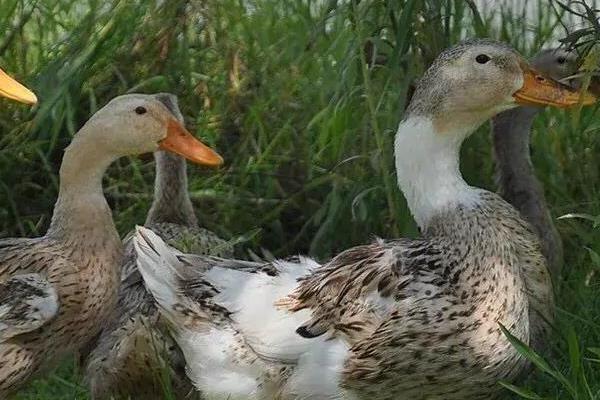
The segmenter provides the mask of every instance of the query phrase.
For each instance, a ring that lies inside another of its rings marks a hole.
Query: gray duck
[[[259,399],[482,400],[497,399],[503,392],[497,381],[515,379],[528,365],[502,333],[500,324],[534,349],[542,349],[553,315],[553,289],[538,237],[517,210],[495,193],[467,185],[459,171],[459,152],[463,140],[494,115],[520,105],[572,106],[578,102],[580,93],[535,72],[517,52],[503,44],[485,39],[461,43],[441,53],[419,82],[394,140],[397,181],[423,234],[420,238],[384,240],[348,249],[321,266],[309,257],[260,263],[184,254],[170,247],[149,229],[139,227],[134,240],[139,268],[186,359],[188,374],[198,390],[213,399]],[[586,105],[596,100],[590,95],[584,95]]]
[[[85,358],[85,379],[90,389],[92,399],[163,399],[166,390],[177,399],[194,399],[193,386],[185,374],[185,361],[178,347],[162,327],[158,310],[152,296],[145,288],[140,274],[136,267],[136,258],[130,232],[124,241],[125,253],[121,276],[121,283],[117,307],[89,353]],[[154,152],[156,170],[153,201],[144,225],[151,229],[170,245],[187,252],[229,257],[233,255],[231,246],[212,232],[200,227],[188,192],[186,161],[179,156],[163,151]],[[161,94],[156,97],[167,107],[180,123],[185,123],[178,106],[177,97],[169,94]]]
[[[197,140],[176,120],[165,106],[155,96],[135,94],[117,97],[93,115],[74,137],[64,154],[60,170],[60,187],[50,226],[45,236],[34,238],[13,238],[0,240],[0,398],[6,398],[39,373],[51,368],[64,357],[77,351],[95,336],[108,320],[116,304],[123,247],[116,230],[109,207],[102,191],[102,178],[109,164],[124,156],[152,152],[161,148],[180,154],[195,162],[216,166],[222,164],[222,158]]]
[[[499,190],[499,194],[519,211],[524,219],[529,222],[541,240],[543,254],[547,260],[550,271],[555,278],[559,276],[563,263],[563,248],[561,238],[555,226],[546,201],[543,188],[536,176],[530,157],[530,135],[534,119],[542,109],[542,107],[524,106],[502,112],[492,119],[492,134],[494,153],[496,164],[496,179]],[[561,80],[572,75],[577,70],[577,57],[575,53],[560,49],[544,50],[532,60],[532,65],[543,74],[557,80]]]

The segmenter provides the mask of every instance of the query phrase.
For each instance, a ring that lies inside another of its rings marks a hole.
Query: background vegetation
[[[167,91],[176,93],[190,130],[218,148],[228,162],[219,172],[190,167],[190,190],[202,223],[224,237],[243,237],[248,247],[259,253],[263,247],[278,256],[305,252],[322,259],[346,247],[369,241],[374,236],[416,235],[415,226],[395,182],[391,144],[412,82],[442,49],[466,37],[492,37],[512,44],[528,56],[584,25],[590,50],[596,44],[595,15],[573,15],[556,1],[362,0],[0,0],[0,65],[34,88],[41,101],[34,109],[2,101],[0,113],[0,236],[32,236],[45,233],[58,189],[57,173],[64,147],[87,118],[111,98],[122,93]],[[600,211],[600,124],[595,110],[584,110],[580,115],[548,110],[537,118],[533,140],[533,158],[555,216],[576,212],[589,217],[556,221],[566,244],[566,268],[557,285],[559,306],[556,339],[533,376],[518,389],[526,399],[600,399],[600,298],[599,294],[600,238],[592,220]],[[123,234],[144,219],[152,195],[153,171],[151,157],[123,159],[111,167],[104,186],[119,229]],[[463,147],[462,170],[469,183],[493,190],[493,169],[487,125]],[[83,399],[87,397],[70,362],[22,394],[19,399]],[[586,11],[580,2],[561,2],[576,10]]]

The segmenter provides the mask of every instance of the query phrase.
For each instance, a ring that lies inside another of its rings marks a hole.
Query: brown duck
[[[117,97],[91,117],[75,136],[65,152],[60,170],[60,188],[49,229],[43,237],[28,239],[5,239],[0,241],[0,398],[5,398],[41,371],[53,365],[64,356],[77,350],[95,336],[105,324],[116,304],[123,247],[113,223],[111,212],[102,191],[102,178],[109,165],[120,157],[155,151],[159,148],[178,153],[196,162],[214,166],[222,164],[220,156],[198,141],[182,126],[156,96],[135,94]]]
[[[195,395],[192,383],[185,374],[185,361],[178,347],[161,325],[159,313],[152,296],[146,289],[136,265],[136,259],[130,232],[124,241],[125,255],[121,275],[121,284],[117,306],[85,361],[85,379],[88,384],[93,399],[163,399],[166,391],[178,399],[193,399]],[[162,237],[167,243],[183,251],[199,254],[206,254],[228,257],[232,255],[231,246],[212,232],[199,227],[188,191],[187,182],[186,162],[180,156],[163,151],[154,152],[156,164],[156,174],[153,202],[144,224]],[[176,96],[168,94],[160,94],[156,96],[183,125],[183,117],[179,109]]]

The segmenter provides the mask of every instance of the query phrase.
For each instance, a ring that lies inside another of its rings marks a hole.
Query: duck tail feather
[[[145,285],[157,302],[161,308],[167,311],[172,311],[172,307],[179,302],[181,274],[177,268],[181,268],[181,263],[176,256],[180,253],[169,246],[156,234],[151,230],[138,225],[134,239],[134,245],[137,255],[137,266],[144,280]]]

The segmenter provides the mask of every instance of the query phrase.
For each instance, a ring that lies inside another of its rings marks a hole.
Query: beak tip
[[[220,156],[216,159],[209,165],[208,166],[214,169],[217,169],[223,166],[224,164],[224,159]]]
[[[34,92],[20,83],[0,69],[0,96],[25,104],[32,105],[36,104],[38,100]]]
[[[199,154],[192,156],[182,155],[186,158],[196,164],[213,169],[218,169],[224,164],[224,160],[221,155],[217,153],[211,149],[208,149],[208,155],[203,148],[203,151]]]
[[[36,105],[38,102],[38,101],[37,97],[33,96],[34,97],[26,99],[22,102],[25,104],[32,106]]]

